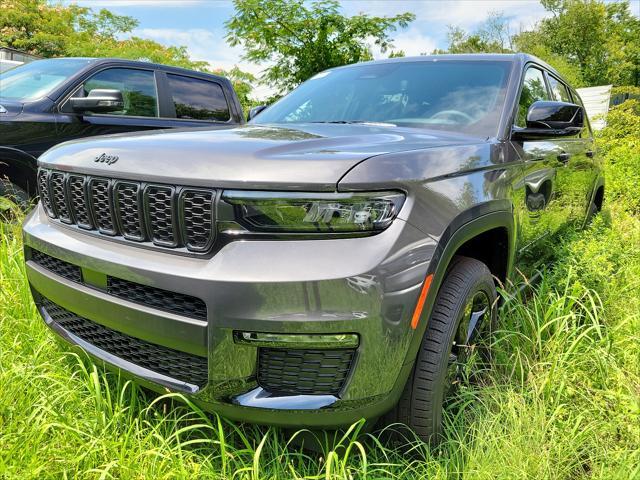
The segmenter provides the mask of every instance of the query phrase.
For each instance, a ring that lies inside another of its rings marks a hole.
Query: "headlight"
[[[371,233],[383,230],[391,224],[402,207],[405,197],[403,193],[393,192],[319,193],[274,192],[223,191],[222,200],[233,206],[236,221],[250,231],[272,233]]]

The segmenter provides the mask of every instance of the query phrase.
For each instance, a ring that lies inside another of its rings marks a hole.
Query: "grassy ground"
[[[629,110],[611,118],[612,127],[604,133],[601,147],[607,156],[609,198],[606,209],[587,230],[563,239],[558,246],[558,261],[526,303],[515,299],[501,311],[501,328],[495,337],[495,363],[482,386],[465,387],[446,419],[446,441],[435,451],[414,440],[411,454],[386,448],[373,434],[355,438],[357,427],[346,433],[340,446],[315,454],[299,450],[279,430],[234,424],[141,391],[135,386],[97,368],[57,344],[36,313],[25,281],[19,228],[3,223],[0,248],[0,478],[289,478],[567,478],[627,479],[640,477],[640,194],[636,192],[640,173],[640,129],[627,131]]]

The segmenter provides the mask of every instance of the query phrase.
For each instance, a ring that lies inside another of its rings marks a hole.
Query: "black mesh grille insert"
[[[74,215],[76,223],[82,228],[89,229],[93,228],[93,223],[91,219],[86,200],[86,192],[85,188],[86,180],[84,176],[71,175],[68,181],[70,205]]]
[[[145,237],[140,213],[141,211],[141,191],[139,185],[135,183],[117,183],[115,189],[115,193],[117,213],[117,217],[120,223],[121,232],[125,238],[138,241],[142,241]]]
[[[150,186],[146,192],[148,207],[148,219],[151,230],[152,241],[160,245],[167,246],[173,246],[177,245],[177,240],[174,225],[175,218],[174,209],[174,200],[173,189],[168,187]]]
[[[202,387],[206,384],[208,379],[207,358],[189,354],[141,340],[103,326],[73,313],[43,297],[42,305],[52,320],[62,328],[85,341],[106,352],[139,366],[169,377],[194,385]]]
[[[38,173],[38,189],[40,198],[47,213],[51,217],[55,217],[50,197],[48,184],[49,172],[41,169]]]
[[[57,218],[65,223],[74,224],[83,229],[131,241],[148,243],[163,248],[182,248],[191,252],[204,253],[212,250],[215,234],[215,215],[214,206],[217,190],[168,185],[159,185],[129,180],[110,179],[44,169],[38,171],[38,186],[44,208],[50,218]]]
[[[73,281],[80,283],[83,282],[80,267],[56,258],[33,249],[31,251],[31,260],[46,269],[51,271],[56,274]]]
[[[100,232],[109,235],[114,235],[117,233],[115,227],[113,219],[109,183],[109,181],[100,179],[92,179],[90,184],[91,202],[96,223]]]
[[[65,187],[65,181],[64,174],[58,172],[54,172],[50,176],[49,180],[50,184],[53,205],[58,217],[65,223],[71,223],[70,213],[67,202]]]
[[[185,190],[183,194],[182,202],[184,218],[184,230],[185,242],[190,249],[194,250],[207,250],[213,238],[212,211],[213,194],[209,191]]]
[[[340,392],[350,370],[355,350],[351,349],[328,350],[259,348],[258,371],[257,379],[259,385],[268,391],[275,394],[302,394],[317,395],[321,394],[336,395]]]
[[[122,298],[126,300],[187,317],[206,320],[207,316],[206,304],[202,300],[195,297],[158,288],[144,285],[113,277],[108,277],[107,282],[107,292],[112,295]]]

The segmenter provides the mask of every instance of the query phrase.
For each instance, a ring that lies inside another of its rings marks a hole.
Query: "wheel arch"
[[[36,177],[37,169],[37,159],[34,157],[20,150],[7,147],[0,147],[0,177],[5,177],[26,191],[31,197],[35,197],[37,193]]]
[[[515,220],[510,201],[494,201],[478,205],[458,215],[445,230],[439,241],[426,275],[433,275],[417,328],[407,353],[405,364],[414,362],[438,292],[454,256],[462,254],[481,261],[487,265],[499,284],[507,284],[511,275],[515,257]],[[486,245],[493,245],[494,248],[488,249]]]

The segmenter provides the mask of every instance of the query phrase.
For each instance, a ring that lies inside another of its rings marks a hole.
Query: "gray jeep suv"
[[[421,56],[358,64],[321,72],[247,123],[237,128],[138,133],[67,142],[42,155],[38,177],[41,202],[24,224],[26,268],[33,295],[45,322],[62,338],[154,390],[182,392],[204,408],[233,419],[284,426],[334,428],[363,418],[406,423],[426,440],[438,437],[443,405],[470,367],[483,361],[479,346],[497,320],[497,285],[507,286],[549,260],[548,246],[562,230],[580,228],[603,203],[603,179],[587,119],[576,92],[552,68],[532,56],[518,55]]]

